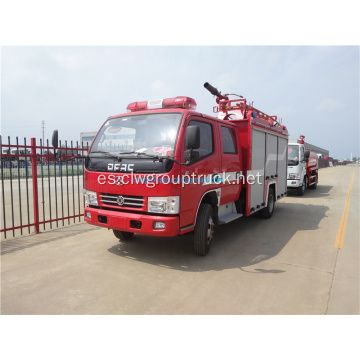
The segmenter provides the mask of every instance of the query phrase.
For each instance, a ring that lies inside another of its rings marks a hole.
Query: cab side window
[[[228,154],[237,154],[236,137],[234,129],[223,126],[221,126],[221,133],[222,139],[223,153]]]
[[[199,126],[200,130],[200,148],[195,151],[199,151],[199,157],[200,159],[213,153],[214,152],[214,148],[213,129],[211,124],[200,121],[195,120],[191,120],[189,123],[189,127],[191,125],[195,125]]]

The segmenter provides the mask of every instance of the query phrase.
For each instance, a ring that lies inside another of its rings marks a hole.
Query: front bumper
[[[298,179],[287,179],[287,187],[290,188],[297,188],[301,186],[302,184],[302,182]]]
[[[169,237],[178,235],[180,231],[179,226],[179,216],[163,216],[153,215],[137,214],[125,212],[120,212],[100,209],[89,207],[85,207],[84,212],[85,216],[84,217],[87,223],[97,226],[123,231],[149,235]],[[165,229],[154,229],[154,224],[156,221],[165,223]],[[91,220],[86,216],[87,212],[91,214]],[[139,225],[141,225],[139,229]]]

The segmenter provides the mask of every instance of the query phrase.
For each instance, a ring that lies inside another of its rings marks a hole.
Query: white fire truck
[[[300,135],[300,142],[292,142],[288,144],[288,165],[287,188],[296,190],[299,196],[303,196],[307,188],[316,189],[318,182],[318,155],[309,149],[306,149],[304,143],[305,135]]]

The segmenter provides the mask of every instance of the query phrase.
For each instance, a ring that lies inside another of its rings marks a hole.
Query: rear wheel
[[[120,240],[125,241],[130,239],[134,234],[135,233],[122,231],[117,230],[113,230],[114,235]]]
[[[315,189],[317,188],[318,180],[318,172],[317,170],[315,176],[316,174],[316,182],[312,185],[309,187],[314,190]]]
[[[202,255],[202,256],[206,255],[209,251],[211,243],[214,233],[214,224],[212,210],[212,205],[205,203],[200,205],[194,232],[194,252],[198,255]]]
[[[275,196],[273,188],[270,188],[269,190],[267,206],[260,211],[260,214],[262,218],[267,219],[271,218],[273,214],[275,206]]]

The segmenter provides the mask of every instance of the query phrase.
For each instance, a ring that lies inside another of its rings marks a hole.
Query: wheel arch
[[[269,182],[267,188],[265,203],[265,206],[267,206],[268,200],[268,196],[270,189],[273,189],[274,193],[274,197],[275,203],[277,200],[277,182],[275,181],[271,181],[273,182]]]
[[[195,216],[194,221],[194,226],[196,225],[199,209],[202,203],[206,203],[211,204],[213,208],[217,208],[218,207],[220,203],[221,193],[221,188],[216,188],[218,189],[212,189],[205,192],[202,196],[199,202]]]

